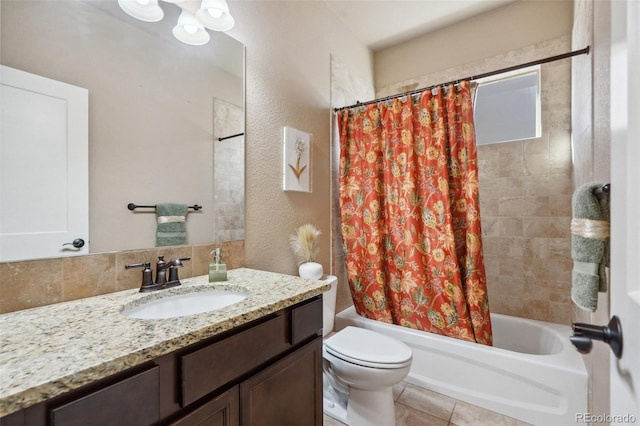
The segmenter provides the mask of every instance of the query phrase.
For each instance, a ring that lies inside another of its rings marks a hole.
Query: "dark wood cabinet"
[[[257,325],[217,342],[179,356],[181,387],[181,405],[185,406],[192,403],[205,395],[256,368],[271,359],[288,350],[291,346],[286,336],[288,325],[286,313],[282,313]]]
[[[282,359],[240,384],[241,412],[242,424],[254,426],[285,426],[322,425],[322,399],[315,396],[322,395],[322,376],[315,373],[322,368],[322,338],[318,338],[297,351]]]
[[[171,426],[236,426],[240,424],[239,417],[239,388],[237,385],[232,388],[178,419],[168,423]]]
[[[50,421],[52,426],[84,426],[88,425],[103,426],[113,425],[126,426],[137,426],[147,424],[152,424],[160,420],[159,399],[159,368],[155,366],[147,370],[92,392],[50,409]]]
[[[61,426],[90,425],[94,426],[123,425],[229,426],[244,425],[259,426],[322,425],[322,300],[319,296],[298,304],[144,364],[35,405],[0,419],[0,426]]]

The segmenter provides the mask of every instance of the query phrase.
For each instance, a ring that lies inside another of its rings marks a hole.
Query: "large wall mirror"
[[[179,41],[171,35],[181,10],[176,4],[160,2],[165,14],[162,21],[153,23],[141,22],[125,14],[114,0],[2,0],[1,5],[1,65],[88,89],[89,223],[89,253],[151,248],[156,245],[156,217],[153,209],[128,210],[127,204],[152,205],[160,203],[177,203],[203,206],[199,211],[191,210],[187,217],[188,244],[201,244],[244,239],[244,136],[223,139],[244,132],[244,46],[224,33],[210,31],[211,41],[204,46],[190,46]],[[34,180],[47,186],[47,175]]]

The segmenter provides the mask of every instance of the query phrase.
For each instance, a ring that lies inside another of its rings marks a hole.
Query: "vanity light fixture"
[[[157,22],[163,19],[164,13],[158,4],[158,0],[118,0],[118,4],[126,13],[135,18],[147,22]]]
[[[205,28],[216,31],[228,31],[234,26],[235,22],[229,11],[226,0],[202,0],[199,8],[192,6],[193,1],[177,0],[162,0],[166,3],[172,3],[183,9],[176,25],[171,32],[178,40],[191,45],[203,45],[209,42],[210,36]],[[118,4],[126,13],[135,18],[147,22],[158,22],[164,17],[164,13],[157,0],[118,0]]]
[[[209,42],[210,36],[208,32],[204,28],[201,22],[197,20],[193,14],[183,9],[176,25],[173,29],[172,32],[176,38],[184,43],[192,45],[203,45]]]
[[[230,14],[228,6],[225,0],[202,0],[201,6],[196,15],[203,25],[209,29],[217,31],[228,31],[233,27],[235,23],[233,18]]]

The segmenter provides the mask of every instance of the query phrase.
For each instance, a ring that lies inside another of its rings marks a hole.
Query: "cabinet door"
[[[238,395],[239,391],[238,386],[236,386],[201,406],[188,414],[169,424],[172,426],[235,426],[239,425],[239,399]]]
[[[241,414],[241,424],[255,426],[281,426],[322,425],[322,339],[319,337],[300,349],[277,362],[244,382],[240,386]]]

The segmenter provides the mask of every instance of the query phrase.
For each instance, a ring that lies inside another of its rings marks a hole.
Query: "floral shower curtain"
[[[435,94],[430,90],[404,100],[398,98],[344,110],[337,115],[340,138],[340,209],[343,243],[349,285],[356,310],[362,316],[488,345],[492,345],[492,338],[482,248],[478,195],[478,177],[472,102],[469,81],[463,81],[457,87],[438,88]]]

